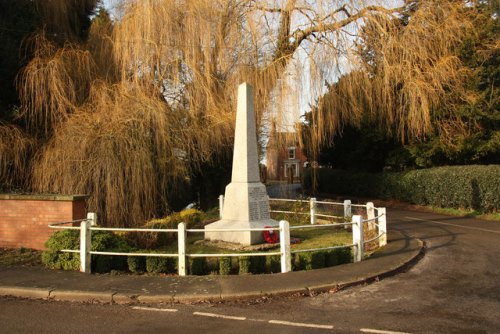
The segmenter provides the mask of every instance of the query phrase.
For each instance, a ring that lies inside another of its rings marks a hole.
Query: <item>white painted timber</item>
[[[378,211],[379,218],[378,219],[378,229],[380,237],[379,240],[379,247],[384,247],[387,243],[387,223],[386,208],[379,208]]]
[[[311,199],[310,197],[310,223],[314,225],[315,223],[316,225],[316,198],[312,197]]]
[[[279,222],[280,230],[280,247],[281,255],[280,259],[281,265],[281,273],[291,272],[291,253],[290,238],[290,234],[289,223],[283,220]]]
[[[357,246],[354,247],[354,262],[358,262],[363,260],[364,254],[364,249],[363,226],[363,222],[362,217],[358,215],[354,215],[352,218],[352,222],[353,222],[352,228],[353,244]]]
[[[368,223],[368,228],[369,230],[373,230],[375,227],[375,208],[373,202],[367,202],[366,204],[366,208]]]
[[[80,272],[87,273],[91,273],[91,256],[90,252],[91,246],[91,229],[90,231],[91,224],[91,220],[85,220],[80,223]]]
[[[242,83],[238,89],[238,97],[233,160],[231,183],[226,187],[221,220],[205,226],[205,238],[211,240],[219,240],[247,245],[262,243],[264,238],[261,231],[236,232],[210,231],[217,229],[229,229],[260,228],[268,226],[274,227],[278,225],[278,222],[270,218],[269,199],[265,185],[260,182],[257,147],[257,141],[253,100],[253,88],[247,83]]]
[[[178,272],[179,276],[186,276],[186,225],[182,222],[178,224]]]

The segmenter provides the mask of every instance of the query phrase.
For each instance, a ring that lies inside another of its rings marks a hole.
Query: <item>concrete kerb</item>
[[[61,290],[52,290],[49,295],[49,299],[60,301],[83,302],[87,302],[112,303],[113,299],[113,292],[107,292],[85,291]]]
[[[399,263],[395,264],[395,266],[368,277],[364,277],[358,280],[351,281],[347,282],[339,282],[333,286],[332,284],[316,285],[307,287],[308,291],[316,293],[327,292],[333,291],[336,292],[347,288],[365,284],[370,284],[395,275],[399,273],[405,272],[418,262],[425,254],[425,242],[419,239],[411,239],[411,241],[418,243],[418,247],[416,251],[411,253],[413,254],[410,257]]]
[[[48,299],[52,290],[45,288],[28,287],[10,286],[0,286],[0,296],[11,296],[23,298],[38,299]]]
[[[246,299],[250,300],[258,298],[300,295],[309,295],[324,292],[334,292],[353,286],[371,283],[407,270],[417,262],[425,253],[425,245],[423,241],[407,237],[401,238],[397,235],[382,251],[371,259],[361,262],[310,271],[271,275],[241,276],[231,277],[227,276],[213,277],[210,288],[201,286],[189,292],[174,291],[168,292],[158,290],[154,292],[145,293],[139,289],[126,292],[116,290],[112,288],[107,291],[97,291],[77,289],[73,290],[62,287],[48,287],[44,288],[23,286],[15,286],[11,283],[3,286],[0,280],[0,295],[7,295],[25,298],[62,300],[67,301],[113,303],[121,304],[152,303],[193,303],[207,301],[217,302]],[[396,258],[386,258],[400,252]],[[289,277],[279,277],[285,274]],[[238,289],[242,286],[248,289]],[[379,269],[379,262],[383,264]],[[256,284],[247,283],[252,281]]]

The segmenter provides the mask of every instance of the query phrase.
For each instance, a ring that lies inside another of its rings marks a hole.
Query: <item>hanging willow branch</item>
[[[395,128],[401,137],[422,135],[429,129],[434,105],[450,103],[447,93],[452,89],[459,95],[462,76],[460,64],[450,53],[469,23],[460,12],[460,1],[443,1],[421,0],[405,29],[396,26],[402,8],[373,6],[373,1],[326,1],[284,0],[280,1],[222,0],[141,0],[122,2],[123,17],[113,24],[105,18],[96,18],[85,43],[75,38],[64,44],[50,42],[40,34],[35,40],[36,55],[19,77],[18,83],[23,106],[20,114],[31,132],[40,135],[39,151],[32,165],[32,187],[38,191],[91,194],[90,208],[99,211],[107,225],[136,225],[153,216],[165,214],[169,200],[167,194],[185,181],[205,162],[232,148],[237,85],[246,80],[254,85],[257,119],[260,130],[273,117],[284,124],[292,113],[298,114],[305,97],[312,98],[324,93],[324,81],[331,83],[343,72],[354,69],[321,103],[322,112],[313,121],[313,144],[317,146],[328,134],[340,131],[344,123],[356,124],[368,112],[390,130]],[[355,44],[362,27],[377,38],[377,76],[363,68]],[[96,1],[83,3],[90,6]]]

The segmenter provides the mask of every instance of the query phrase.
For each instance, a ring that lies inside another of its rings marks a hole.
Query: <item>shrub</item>
[[[68,249],[79,250],[79,231],[75,230],[64,230],[55,232],[45,243],[47,250],[42,253],[42,263],[47,267],[53,269],[74,270],[78,270],[80,266],[79,253],[63,253],[59,250]]]
[[[337,264],[341,264],[350,263],[353,261],[353,256],[352,249],[350,248],[343,248],[337,250],[339,263]]]
[[[175,273],[176,269],[176,262],[174,258],[168,257],[147,257],[146,260],[146,269],[148,273],[152,273],[156,274],[161,273]]]
[[[128,256],[127,261],[129,271],[130,271],[134,273],[142,273],[146,271],[146,258],[142,256]]]
[[[203,275],[207,274],[207,262],[205,258],[201,257],[197,257],[193,258],[189,258],[189,271],[191,275]]]
[[[92,231],[91,251],[129,252],[131,248],[123,237],[117,235],[111,232],[105,231]],[[127,270],[127,258],[123,256],[96,255],[92,255],[92,271],[98,273],[104,273],[109,272],[112,270]]]
[[[263,256],[254,256],[250,257],[250,262],[249,269],[251,273],[256,274],[265,273],[266,269],[266,258]]]
[[[266,259],[266,265],[268,272],[273,273],[280,273],[281,271],[281,263],[280,256],[278,255],[274,255],[272,256],[267,256]]]
[[[246,256],[242,256],[238,258],[239,260],[239,275],[248,274],[250,273],[250,257]]]
[[[48,250],[42,253],[42,262],[48,267],[53,269],[78,270],[80,266],[79,253],[63,253],[59,250],[66,249],[71,249],[78,250],[80,244],[79,235],[79,231],[75,230],[63,230],[55,233],[49,238],[45,245]],[[104,231],[96,231],[92,232],[91,251],[105,251],[128,252],[131,248],[123,238],[110,232]],[[97,272],[108,272],[113,269],[122,270],[126,269],[126,257],[118,256],[96,255],[98,256],[92,256],[92,271]]]
[[[192,226],[192,225],[201,223],[203,219],[203,212],[193,208],[181,211],[179,215],[180,215],[180,221],[185,223],[188,226]]]
[[[298,260],[298,268],[303,270],[307,270],[324,268],[325,266],[325,252],[323,251],[315,251],[317,252],[312,252],[298,253],[297,262]]]
[[[378,173],[380,174],[350,172],[330,169],[317,169],[318,191],[322,192],[358,196],[365,196],[382,198],[397,199],[421,205],[466,209],[472,209],[487,212],[498,212],[500,207],[500,177],[500,165],[470,165],[468,166],[454,166],[440,167],[395,173]],[[304,189],[312,190],[312,179],[311,170],[308,170],[304,178]]]
[[[327,250],[325,253],[325,267],[329,267],[341,264],[348,263],[352,262],[352,257],[351,250],[348,248],[343,248],[339,249]]]
[[[228,275],[231,273],[232,267],[232,262],[230,257],[223,257],[219,259],[219,274],[222,275]]]
[[[177,229],[178,225],[181,221],[180,213],[174,213],[166,217],[159,219],[154,219],[147,222],[144,226],[145,228],[158,229]],[[152,232],[150,235],[152,242],[153,247],[158,247],[165,246],[178,236],[175,232]],[[150,247],[138,247],[141,248],[152,248]]]

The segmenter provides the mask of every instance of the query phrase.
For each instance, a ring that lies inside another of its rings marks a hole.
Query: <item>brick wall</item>
[[[48,228],[49,223],[75,220],[76,219],[81,219],[86,217],[86,200],[87,196],[82,195],[74,196],[42,195],[4,195],[0,194],[0,247],[11,248],[17,248],[21,247],[37,249],[44,249],[44,244],[50,236],[56,230]]]

